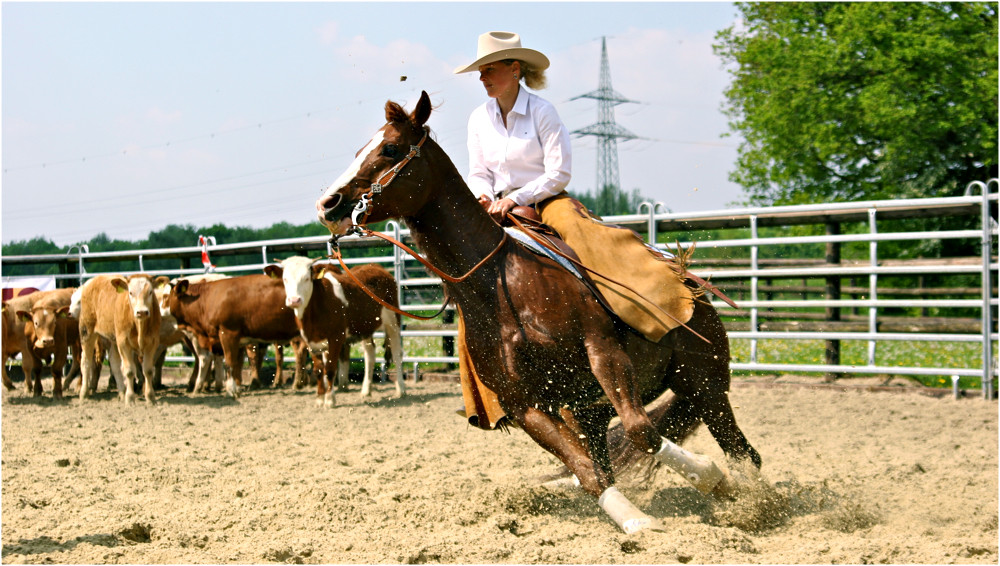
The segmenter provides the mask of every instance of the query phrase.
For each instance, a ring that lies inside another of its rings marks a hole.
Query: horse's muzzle
[[[318,208],[320,209],[321,219],[331,223],[336,223],[351,213],[357,201],[352,202],[346,199],[339,193],[335,193],[321,199],[318,204]]]

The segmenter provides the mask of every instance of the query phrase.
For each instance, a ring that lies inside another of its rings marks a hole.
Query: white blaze
[[[384,138],[384,132],[380,129],[363,149],[359,152],[355,160],[341,176],[329,186],[323,196],[326,197],[336,192],[345,186],[353,179],[358,176],[362,165],[369,154],[377,147],[381,144]]]

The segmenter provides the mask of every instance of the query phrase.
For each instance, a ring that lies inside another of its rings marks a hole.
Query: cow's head
[[[143,275],[133,275],[127,280],[117,277],[110,282],[119,293],[127,293],[130,309],[136,320],[142,320],[150,317],[153,312],[159,313],[159,309],[151,278]]]
[[[162,316],[170,316],[170,309],[169,302],[172,286],[169,278],[165,276],[159,276],[153,280],[154,293]]]
[[[276,265],[267,265],[264,270],[267,275],[273,278],[282,280],[286,296],[285,305],[293,309],[297,318],[301,319],[313,293],[314,280],[323,276],[314,277],[313,265],[319,260],[298,256],[294,256],[281,261]]]
[[[31,331],[34,335],[33,347],[40,349],[49,348],[55,345],[58,320],[71,318],[69,311],[69,306],[54,307],[45,305],[37,305],[30,311],[17,311],[17,317],[26,323],[26,336],[29,332],[28,323],[32,326]]]

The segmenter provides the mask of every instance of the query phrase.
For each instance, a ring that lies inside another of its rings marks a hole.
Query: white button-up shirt
[[[505,128],[497,100],[492,98],[471,113],[468,126],[468,147],[470,163],[469,187],[476,196],[484,194],[495,200],[512,190],[507,196],[519,205],[531,205],[562,192],[569,183],[571,176],[571,142],[569,134],[552,104],[521,87],[513,108],[508,114]]]

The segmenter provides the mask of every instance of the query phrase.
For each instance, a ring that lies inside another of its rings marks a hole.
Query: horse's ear
[[[397,103],[392,101],[387,101],[385,108],[385,115],[387,123],[393,123],[406,122],[409,118],[406,114],[404,109]]]
[[[423,126],[427,121],[432,110],[430,98],[426,91],[422,91],[420,98],[411,116],[413,123],[418,126]]]

